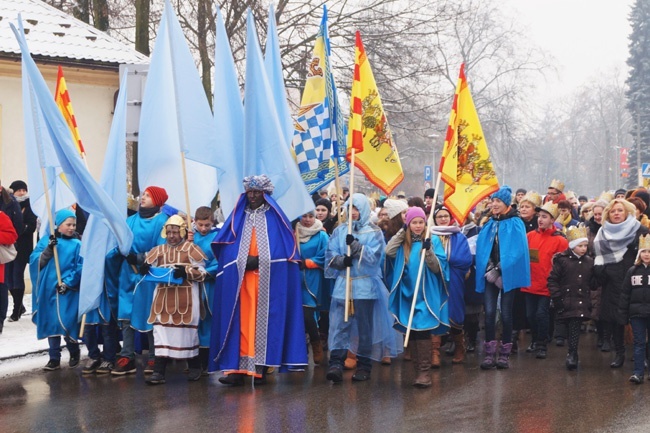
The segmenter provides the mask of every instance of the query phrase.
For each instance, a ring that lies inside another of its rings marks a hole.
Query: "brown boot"
[[[435,335],[431,337],[432,348],[431,365],[432,368],[440,368],[441,364],[440,355],[441,340],[441,336]]]
[[[431,339],[426,339],[413,341],[415,348],[414,356],[413,358],[416,369],[417,375],[415,380],[413,386],[420,388],[426,388],[432,386],[431,373],[430,371],[431,367],[430,359],[432,359],[432,346],[433,344]]]
[[[356,368],[357,363],[357,359],[356,355],[351,352],[348,351],[348,354],[346,359],[344,363],[344,369],[347,370],[352,370]]]
[[[318,341],[312,341],[311,344],[312,348],[313,360],[315,365],[320,365],[323,361],[323,349],[322,344],[320,340],[316,340]]]
[[[464,339],[464,332],[460,331],[462,333],[453,335],[453,337],[455,344],[455,348],[454,355],[452,360],[452,364],[460,364],[464,362],[465,355],[466,351]]]

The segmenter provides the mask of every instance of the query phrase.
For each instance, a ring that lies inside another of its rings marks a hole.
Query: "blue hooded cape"
[[[450,270],[441,240],[436,236],[431,236],[432,249],[438,259],[441,270],[440,274],[434,274],[425,263],[418,293],[411,329],[415,331],[429,331],[435,335],[445,335],[449,329],[449,318],[447,285],[449,280]],[[400,246],[395,257],[395,265],[389,300],[389,308],[395,319],[394,328],[405,334],[413,299],[413,295],[418,273],[422,248],[422,241],[417,241],[412,244],[408,265],[405,261],[404,246]]]
[[[304,369],[307,364],[307,354],[302,306],[300,274],[298,263],[299,257],[290,223],[276,202],[265,193],[264,198],[270,207],[265,213],[267,232],[262,233],[256,228],[260,257],[259,299],[268,297],[268,308],[262,312],[267,323],[265,336],[256,335],[256,340],[264,336],[265,346],[259,354],[256,346],[255,366],[278,366],[281,372]],[[212,249],[218,263],[213,309],[214,314],[211,337],[209,370],[240,370],[240,293],[249,246],[242,243],[246,217],[247,198],[245,192],[239,198],[232,213],[212,242]],[[268,273],[268,285],[264,286],[262,254],[270,254],[270,269]],[[264,247],[260,241],[261,237],[268,237],[268,252],[261,251]]]
[[[511,211],[505,218],[499,219],[490,218],[479,233],[476,248],[476,292],[485,293],[485,273],[496,235],[498,234],[500,259],[504,293],[522,287],[527,287],[531,285],[529,252],[524,222]]]

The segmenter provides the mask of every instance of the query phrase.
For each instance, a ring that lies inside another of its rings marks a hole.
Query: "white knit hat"
[[[386,199],[383,206],[386,210],[390,219],[391,219],[402,212],[408,209],[407,203],[402,200]]]

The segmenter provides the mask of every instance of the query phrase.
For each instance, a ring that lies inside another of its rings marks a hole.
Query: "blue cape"
[[[277,204],[271,197],[265,194],[265,199],[271,208],[265,212],[267,228],[267,234],[257,232],[258,246],[261,235],[268,236],[270,259],[270,280],[268,286],[268,301],[266,338],[265,359],[255,365],[278,366],[283,373],[291,369],[303,369],[307,364],[307,356],[302,306],[300,274],[298,263],[299,257],[293,232],[289,221]],[[218,262],[218,270],[216,282],[213,308],[214,316],[212,326],[210,353],[210,371],[221,370],[239,370],[240,352],[240,290],[244,275],[239,270],[246,261],[249,247],[241,244],[246,218],[245,210],[247,203],[246,195],[242,194],[238,200],[233,211],[213,241],[212,249]],[[260,278],[260,298],[266,295],[262,289],[262,278]]]

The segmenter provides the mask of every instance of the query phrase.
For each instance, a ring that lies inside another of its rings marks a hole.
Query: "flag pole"
[[[350,172],[350,191],[348,213],[348,227],[347,234],[352,235],[352,214],[353,200],[352,200],[354,189],[354,180],[355,154],[356,150],[353,146],[351,149]],[[346,279],[345,302],[345,312],[344,319],[346,323],[350,315],[354,314],[353,301],[351,294],[351,267],[346,267]],[[347,244],[347,256],[351,256],[351,246]]]
[[[45,168],[41,166],[41,171],[44,189],[45,194],[46,206],[48,211],[50,234],[51,236],[55,236],[55,232],[54,225],[55,221],[52,212],[51,204],[48,190],[47,181],[47,176],[45,172]],[[57,247],[55,244],[53,247],[53,254],[58,284],[62,284],[61,274]]]

